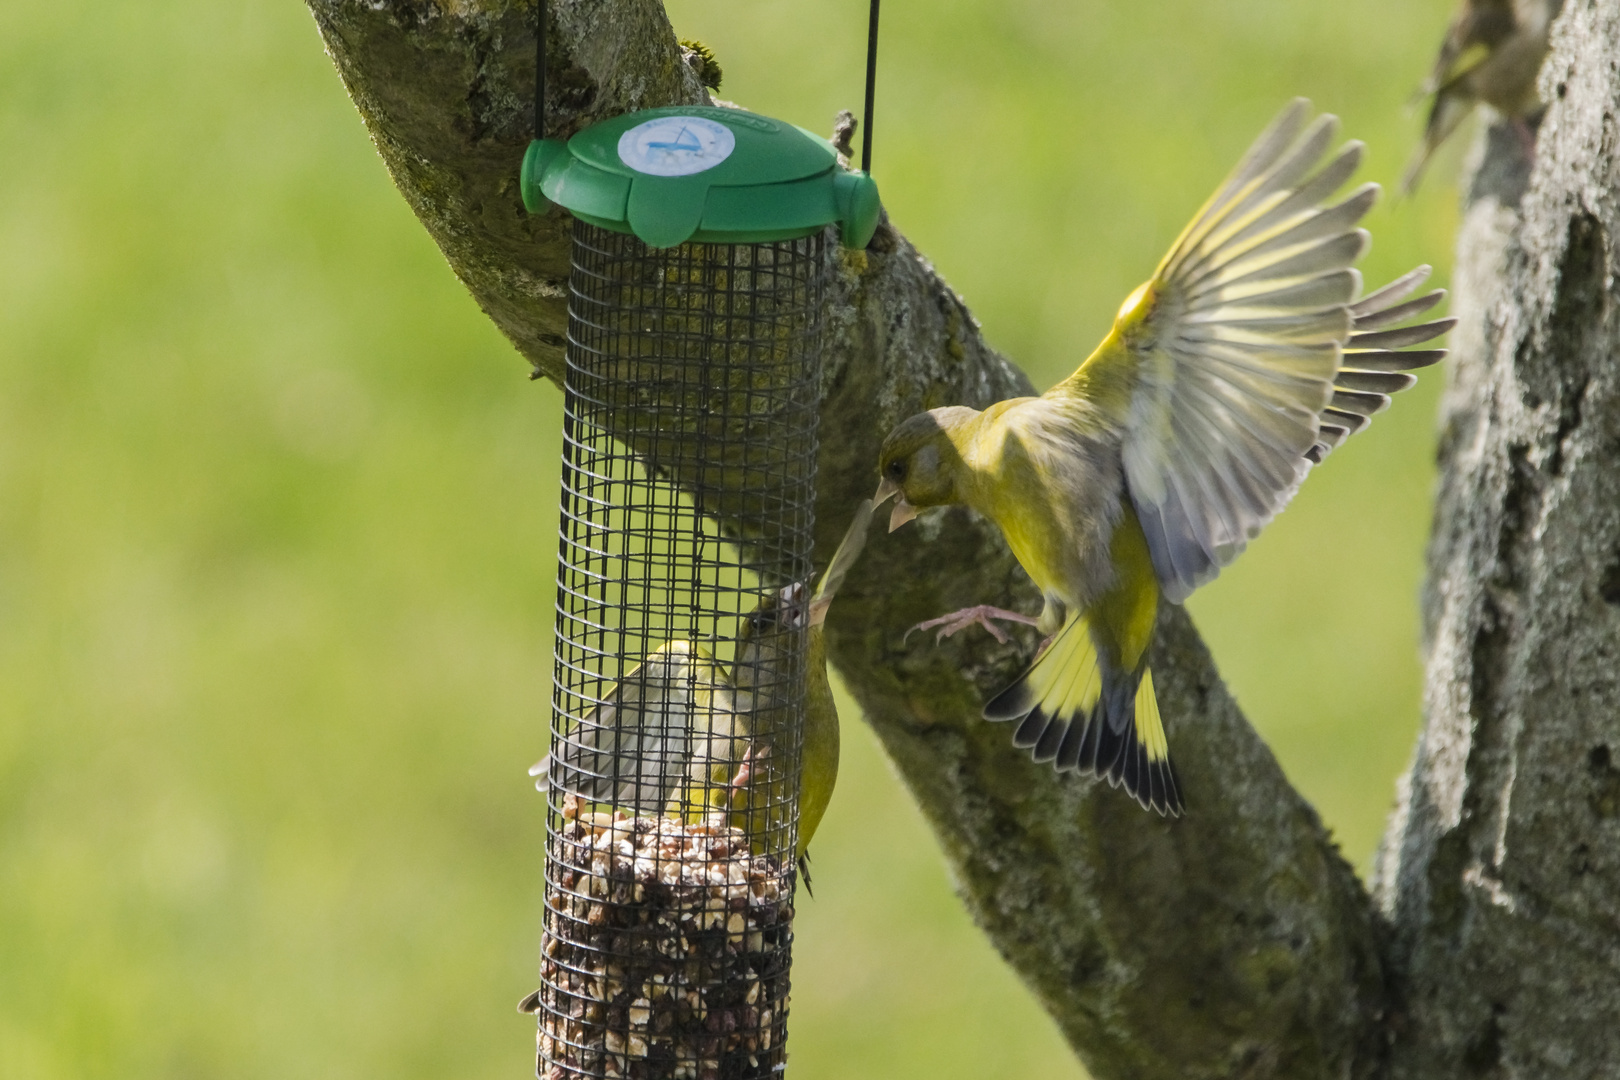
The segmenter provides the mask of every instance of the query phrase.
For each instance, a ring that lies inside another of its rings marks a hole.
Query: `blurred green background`
[[[512,1008],[535,981],[543,821],[523,769],[545,748],[560,402],[481,316],[393,189],[301,6],[291,0],[64,0],[0,5],[0,1077],[45,1078],[523,1077],[532,1071],[533,1023]],[[1443,0],[1134,0],[891,0],[885,7],[876,166],[892,216],[970,302],[991,338],[1045,386],[1068,372],[1248,141],[1291,94],[1310,95],[1371,145],[1367,175],[1393,181],[1418,129],[1402,105],[1424,72],[1447,14]],[[1192,607],[1237,695],[1360,867],[1371,854],[1418,719],[1417,611],[1439,380],[1431,377],[1316,474],[1292,508]],[[818,897],[801,905],[793,1023],[794,1077],[1080,1076],[1056,1031],[964,916],[935,847],[851,707],[843,782],[816,848]],[[727,72],[723,95],[825,132],[837,108],[859,106],[865,4],[860,1],[674,0],[676,29],[712,45]],[[1455,219],[1454,149],[1415,201],[1375,211],[1371,282],[1431,260],[1445,273]]]

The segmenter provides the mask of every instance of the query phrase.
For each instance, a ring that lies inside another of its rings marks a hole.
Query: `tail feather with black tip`
[[[1178,817],[1184,808],[1179,779],[1170,758],[1149,669],[1144,665],[1134,673],[1119,671],[1099,656],[1085,616],[1071,616],[1049,645],[1018,680],[991,700],[984,709],[984,719],[994,722],[1019,721],[1012,740],[1015,746],[1031,750],[1034,761],[1052,764],[1057,771],[1094,775],[1128,791],[1144,808]]]

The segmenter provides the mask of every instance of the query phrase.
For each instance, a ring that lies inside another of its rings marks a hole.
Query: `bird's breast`
[[[1009,546],[1022,567],[1042,592],[1063,596],[1070,591],[1064,588],[1066,553],[1070,546],[1059,523],[1047,511],[1049,506],[1037,504],[1006,504],[1000,513],[991,515],[1000,527]]]
[[[1101,442],[1082,433],[1072,419],[1058,413],[1043,399],[1028,399],[1028,405],[1009,411],[979,440],[972,464],[974,480],[966,502],[997,523],[1016,558],[1042,593],[1083,608],[1107,572],[1105,559],[1095,567],[1097,553],[1106,556],[1107,539],[1118,513],[1117,464]]]

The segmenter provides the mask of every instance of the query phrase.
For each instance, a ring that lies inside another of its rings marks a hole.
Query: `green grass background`
[[[0,1070],[7,1079],[524,1077],[532,1070],[533,1024],[512,1008],[536,980],[542,809],[523,772],[545,747],[560,402],[481,316],[391,186],[299,3],[265,0],[27,0],[0,6]],[[1371,145],[1367,175],[1394,180],[1417,128],[1401,106],[1423,72],[1446,16],[1442,0],[1135,0],[892,0],[885,7],[876,166],[892,216],[970,302],[991,338],[1046,385],[1068,372],[1247,142],[1291,94],[1310,95]],[[1359,866],[1367,863],[1418,720],[1417,597],[1432,475],[1434,377],[1314,475],[1291,510],[1191,606],[1235,692]],[[816,849],[818,897],[801,905],[792,1046],[795,1078],[1080,1076],[1053,1027],[964,916],[936,848],[851,707],[844,776]],[[673,21],[719,54],[728,97],[819,130],[859,100],[865,7],[859,0],[674,0]],[[1374,212],[1370,280],[1450,257],[1455,151],[1415,201]]]

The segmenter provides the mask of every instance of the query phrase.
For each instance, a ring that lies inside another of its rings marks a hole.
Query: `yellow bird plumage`
[[[797,856],[804,881],[809,882],[807,847],[824,816],[836,784],[841,750],[840,722],[828,674],[824,626],[827,613],[840,587],[864,548],[874,508],[871,500],[863,500],[811,598],[807,695],[800,788]]]
[[[1535,83],[1547,52],[1551,24],[1560,12],[1563,0],[1464,0],[1453,17],[1422,94],[1431,98],[1423,136],[1402,180],[1402,190],[1409,193],[1416,188],[1429,157],[1481,101],[1519,125],[1528,142],[1528,121],[1542,105]]]
[[[806,606],[803,601],[803,586],[795,584],[768,598],[750,619],[765,622],[780,622],[794,629],[808,621],[806,696],[799,780],[798,829],[795,853],[803,882],[810,884],[808,846],[824,816],[836,785],[841,749],[840,723],[828,673],[824,627],[826,616],[837,593],[864,548],[874,508],[872,500],[863,500]],[[748,794],[743,790],[733,802],[733,813],[746,815],[750,835],[762,835],[781,824],[750,810]],[[745,667],[738,665],[738,682],[746,682]]]
[[[1386,330],[1438,304],[1442,291],[1402,303],[1428,275],[1425,266],[1365,298],[1353,263],[1365,250],[1368,235],[1355,225],[1377,197],[1377,185],[1363,185],[1337,204],[1326,203],[1360,163],[1357,142],[1327,157],[1338,123],[1329,115],[1307,125],[1308,103],[1296,101],[1273,123],[1179,237],[1150,280],[1126,298],[1107,337],[1071,376],[1040,396],[1000,402],[982,411],[952,406],[913,416],[892,430],[881,448],[879,502],[898,493],[891,528],[906,522],[922,507],[962,502],[995,522],[1045,600],[1039,626],[1049,641],[1020,679],[985,706],[987,720],[1020,721],[1013,742],[1059,768],[1102,776],[1161,813],[1178,814],[1185,803],[1160,719],[1147,659],[1161,594],[1176,603],[1219,573],[1290,499],[1309,469],[1416,378],[1407,372],[1440,359],[1442,351],[1396,352],[1446,332],[1451,319]]]
[[[808,884],[807,847],[825,813],[836,783],[840,750],[839,721],[827,672],[823,624],[832,600],[863,547],[874,507],[865,499],[809,601],[801,582],[771,593],[742,622],[733,664],[728,668],[702,646],[685,640],[667,641],[615,684],[566,742],[528,770],[544,792],[557,772],[561,785],[586,800],[639,813],[694,817],[717,811],[725,813],[752,835],[764,839],[787,824],[778,814],[784,793],[750,784],[751,767],[770,752],[753,737],[752,719],[776,691],[780,661],[772,652],[808,624],[807,695],[799,784],[799,815],[795,857]]]

